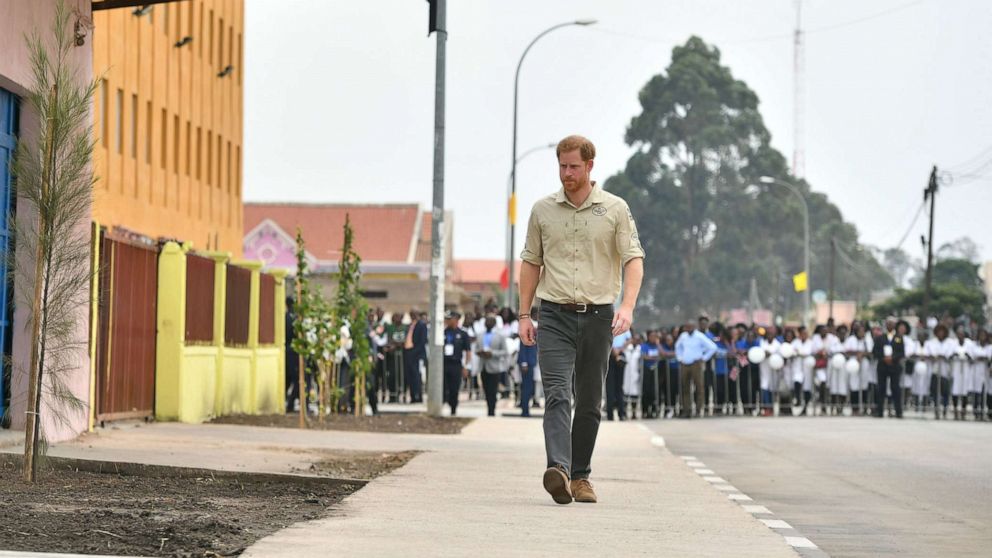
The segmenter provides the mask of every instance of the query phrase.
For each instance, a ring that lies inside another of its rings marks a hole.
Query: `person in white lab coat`
[[[931,398],[933,402],[935,413],[935,418],[946,418],[950,391],[950,364],[946,356],[947,351],[952,348],[952,340],[948,339],[948,329],[944,324],[939,324],[933,328],[933,335],[924,346],[924,353],[931,371]]]
[[[955,336],[950,341],[947,356],[951,363],[951,388],[952,402],[955,420],[964,420],[967,405],[968,385],[971,367],[971,353],[973,342],[968,336],[964,326],[959,324],[955,328]]]
[[[795,405],[803,405],[800,415],[805,416],[808,411],[808,405],[812,399],[814,367],[808,365],[807,360],[812,354],[812,342],[810,338],[808,329],[804,326],[800,326],[797,330],[798,334],[797,338],[793,340],[794,351],[796,356],[790,361],[794,392]]]

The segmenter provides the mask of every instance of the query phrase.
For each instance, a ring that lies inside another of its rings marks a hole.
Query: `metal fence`
[[[97,352],[96,417],[99,421],[153,416],[156,355],[156,331],[158,248],[121,238],[113,238],[101,230],[99,280]]]
[[[261,273],[260,278],[259,303],[259,327],[258,342],[262,345],[270,345],[275,343],[275,277],[269,274]]]
[[[212,259],[192,254],[187,254],[186,261],[186,297],[185,320],[185,339],[187,343],[210,343],[214,342],[215,263]]]
[[[249,338],[249,322],[251,271],[246,268],[228,264],[226,275],[225,341],[225,345],[232,346],[247,346]]]

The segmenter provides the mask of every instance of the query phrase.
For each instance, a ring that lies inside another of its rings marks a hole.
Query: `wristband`
[[[525,318],[530,319],[530,314],[522,314],[518,315],[518,321],[519,319],[523,319]]]

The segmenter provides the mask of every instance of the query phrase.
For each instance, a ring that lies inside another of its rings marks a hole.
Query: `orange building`
[[[244,0],[184,0],[133,8],[93,11],[93,75],[102,76],[95,98],[94,129],[96,139],[95,168],[98,181],[94,190],[93,219],[108,228],[121,227],[152,237],[168,237],[192,242],[196,248],[229,251],[237,257],[241,256],[243,231],[242,180]]]

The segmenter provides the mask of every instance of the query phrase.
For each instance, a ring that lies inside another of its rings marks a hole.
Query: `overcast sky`
[[[582,18],[599,19],[594,27],[565,27],[542,38],[526,57],[520,77],[519,152],[580,132],[594,141],[598,151],[593,178],[601,181],[624,167],[632,150],[622,141],[626,125],[640,110],[636,95],[649,78],[668,67],[672,48],[694,34],[721,48],[723,64],[755,91],[774,146],[792,158],[794,0],[449,0],[445,206],[455,212],[455,258],[503,258],[505,254],[506,185],[511,161],[513,78],[518,58],[530,40],[550,25]],[[358,202],[417,202],[429,210],[432,198],[435,39],[426,37],[428,6],[424,0],[246,0],[245,201]],[[802,21],[806,31],[806,176],[814,189],[825,193],[858,228],[863,243],[889,248],[899,242],[920,205],[931,165],[969,171],[992,158],[992,2],[981,0],[805,0]],[[968,235],[980,245],[984,259],[992,259],[992,170],[984,169],[969,184],[961,174],[937,196],[936,244]],[[524,160],[518,167],[519,220],[524,225],[535,199],[560,187],[553,150],[544,150]],[[922,214],[903,245],[914,257],[922,254],[919,238],[927,226]]]

